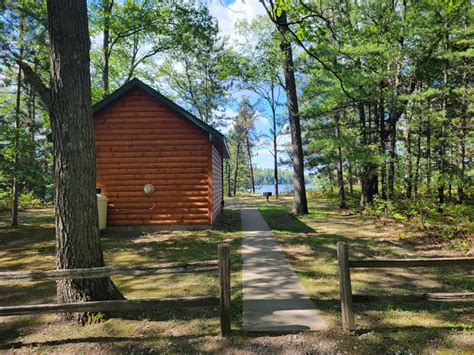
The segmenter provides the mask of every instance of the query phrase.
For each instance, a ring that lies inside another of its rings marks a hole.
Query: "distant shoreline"
[[[261,194],[265,192],[270,192],[275,195],[275,185],[273,184],[265,184],[263,185],[256,185],[255,188],[255,193],[257,194]],[[282,193],[289,193],[293,192],[293,185],[287,184],[280,184],[279,187],[279,192]],[[306,184],[306,190],[310,191],[311,190],[317,190],[316,186],[310,184]]]

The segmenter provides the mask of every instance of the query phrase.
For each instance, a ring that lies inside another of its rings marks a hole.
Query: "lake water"
[[[271,192],[274,196],[275,194],[275,187],[272,183],[271,185],[256,185],[255,188],[257,194],[261,194],[264,192]],[[282,193],[289,192],[293,192],[293,185],[281,184],[279,186],[279,192]],[[308,184],[306,186],[306,190],[315,190],[315,187]]]

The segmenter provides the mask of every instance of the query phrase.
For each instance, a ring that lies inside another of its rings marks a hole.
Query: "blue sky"
[[[209,0],[209,6],[210,12],[217,20],[219,24],[219,28],[222,35],[228,37],[230,42],[238,43],[239,37],[234,28],[235,24],[241,20],[245,20],[250,21],[257,16],[262,15],[266,15],[265,10],[262,5],[258,0]],[[268,108],[261,103],[259,107],[262,115],[257,119],[256,124],[257,134],[262,137],[259,141],[255,149],[254,165],[260,167],[273,168],[273,156],[270,152],[270,142],[263,137],[270,134],[270,124],[267,118],[264,117]],[[233,92],[232,97],[233,101],[226,109],[226,114],[233,118],[237,114],[238,106],[238,100],[245,96],[249,98],[252,102],[257,102],[258,96],[248,91],[244,92]],[[287,134],[279,137],[279,143],[283,144],[291,140]],[[223,128],[224,133],[231,127]]]

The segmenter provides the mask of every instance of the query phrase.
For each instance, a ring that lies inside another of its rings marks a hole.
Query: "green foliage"
[[[181,48],[170,51],[166,58],[154,75],[177,102],[181,104],[205,122],[216,127],[221,126],[227,118],[224,114],[224,105],[228,102],[229,78],[229,68],[232,68],[234,59],[232,51],[226,48],[223,40],[218,36],[216,27],[211,27],[207,37],[202,40],[195,40],[192,48]]]
[[[437,216],[441,213],[452,213],[452,202],[461,195],[468,206],[474,192],[473,141],[470,135],[474,98],[471,79],[474,39],[474,7],[470,1],[430,0],[399,2],[370,1],[366,2],[346,1],[335,3],[324,0],[306,3],[289,0],[278,0],[268,7],[272,16],[288,13],[288,39],[292,40],[305,151],[305,163],[313,182],[329,193],[337,189],[336,167],[341,149],[344,186],[347,192],[350,180],[356,189],[368,167],[378,180],[376,198],[368,213],[392,217],[403,223],[421,216]],[[286,149],[291,158],[289,146],[273,148],[273,142],[287,128],[282,73],[281,34],[267,15],[238,23],[235,30],[239,38],[234,44],[219,34],[219,26],[205,3],[165,1],[127,1],[94,0],[88,2],[92,50],[91,61],[93,101],[104,96],[103,79],[105,63],[109,64],[110,90],[114,90],[135,75],[160,86],[163,91],[205,121],[218,128],[233,125],[228,135],[232,158],[227,168],[233,184],[237,156],[239,161],[237,176],[238,190],[248,190],[251,160],[256,142],[269,144],[277,162],[292,164],[282,152]],[[13,58],[21,56],[46,83],[49,76],[46,1],[1,1],[0,27],[2,91],[0,95],[0,187],[7,192],[15,176],[20,180],[22,192],[44,201],[52,200],[52,148],[46,137],[51,133],[46,112],[31,87],[23,79],[19,114],[16,114],[16,80],[19,70]],[[234,109],[233,90],[251,90],[254,94],[248,104],[269,120],[270,127],[268,137],[259,136],[240,117],[231,123],[225,108]],[[273,184],[273,171],[254,169],[256,184]],[[392,167],[395,192],[385,201],[381,188],[387,189]],[[235,149],[244,137],[249,137],[250,159],[245,149]],[[291,183],[291,173],[282,169],[279,183]],[[413,198],[415,194],[424,206],[412,206],[404,196]],[[106,28],[110,33],[108,43],[101,42]],[[445,198],[437,204],[433,198]]]
[[[20,194],[19,197],[19,209],[30,208],[40,208],[50,206],[50,202],[44,199],[40,198],[32,191],[28,191]],[[0,209],[10,209],[12,204],[12,193],[11,189],[7,189],[4,191],[0,191]]]
[[[471,125],[473,108],[472,83],[468,80],[472,65],[474,6],[469,1],[422,1],[391,3],[381,1],[332,3],[324,1],[307,4],[284,1],[276,2],[277,14],[284,10],[288,12],[291,33],[301,50],[298,66],[301,74],[301,110],[306,147],[307,166],[315,171],[315,175],[325,188],[333,190],[336,184],[335,168],[338,159],[337,148],[341,147],[344,179],[349,179],[349,166],[358,178],[368,169],[379,178],[385,174],[384,186],[379,183],[378,192],[390,190],[389,179],[397,192],[390,191],[392,200],[398,195],[412,196],[414,191],[431,193],[436,189],[440,202],[436,208],[441,208],[449,187],[451,196],[454,186],[462,188],[466,198],[472,186],[472,162],[467,157],[474,153],[473,141],[467,135]],[[376,200],[373,209],[390,209]],[[338,124],[341,133],[337,140],[335,131]],[[340,120],[336,125],[336,114]]]
[[[184,53],[195,50],[197,43],[205,42],[216,33],[216,26],[206,6],[188,1],[181,2],[171,1],[127,1],[95,0],[90,3],[90,12],[91,34],[95,37],[102,37],[104,31],[108,28],[109,38],[108,43],[93,47],[92,56],[92,85],[94,102],[104,96],[103,79],[103,72],[105,68],[106,56],[109,66],[108,77],[111,91],[119,87],[136,75],[149,79],[154,79],[150,72],[157,66],[153,59],[158,55],[163,55],[171,51],[180,51]]]
[[[468,251],[472,246],[474,241],[472,237],[474,230],[472,224],[472,217],[471,207],[454,204],[446,205],[443,213],[439,212],[436,201],[427,198],[416,200],[402,199],[398,199],[394,202],[389,202],[380,198],[376,198],[373,204],[364,210],[370,215],[382,218],[388,218],[392,219],[396,222],[400,223],[405,227],[400,237],[416,240],[448,242],[453,247]]]
[[[274,174],[274,170],[271,168],[254,168],[255,181],[257,185],[270,185],[275,183]],[[279,171],[278,178],[279,184],[284,185],[293,185],[293,172],[287,169],[280,169]]]

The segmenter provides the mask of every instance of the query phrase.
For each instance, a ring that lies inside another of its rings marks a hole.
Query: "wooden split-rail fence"
[[[69,279],[86,279],[124,275],[140,276],[182,273],[194,273],[214,271],[218,270],[219,278],[219,297],[213,296],[206,296],[175,298],[157,298],[99,301],[93,301],[77,303],[42,304],[15,306],[0,306],[0,316],[11,316],[56,313],[96,312],[127,311],[146,311],[164,309],[171,307],[191,307],[220,306],[221,335],[228,335],[231,330],[231,294],[230,271],[230,251],[227,244],[218,244],[218,260],[204,261],[185,263],[170,263],[146,266],[111,266],[83,269],[45,270],[0,272],[0,282],[24,282]]]
[[[404,259],[375,259],[353,260],[349,260],[349,247],[347,243],[343,242],[337,242],[337,253],[339,272],[340,296],[342,319],[342,325],[344,332],[349,333],[353,332],[356,328],[354,316],[353,303],[361,303],[373,301],[421,301],[425,300],[432,301],[451,302],[470,301],[474,301],[474,292],[450,293],[423,293],[417,294],[389,296],[367,295],[352,295],[351,277],[350,268],[397,268],[420,267],[461,266],[474,266],[474,257],[440,258]]]

